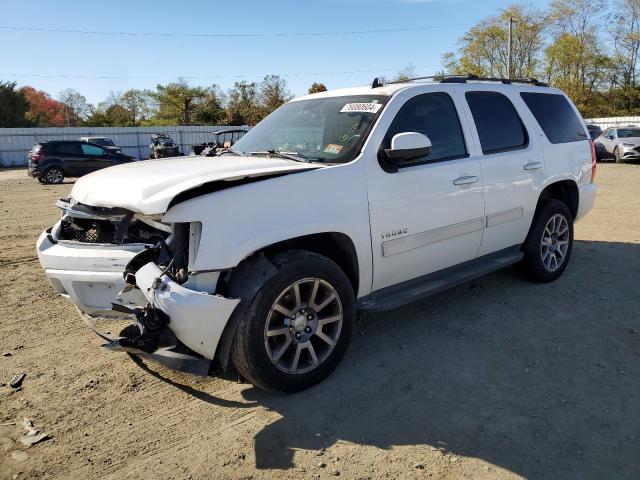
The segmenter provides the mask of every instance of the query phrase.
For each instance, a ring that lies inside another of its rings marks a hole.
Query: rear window
[[[484,154],[489,154],[524,148],[528,143],[528,136],[523,124],[511,101],[504,95],[497,92],[483,91],[469,91],[465,95],[472,113]]]
[[[78,143],[63,143],[61,144],[57,144],[54,149],[55,153],[61,154],[65,154],[80,155],[82,152]]]
[[[521,92],[521,96],[534,116],[550,142],[554,144],[574,142],[588,139],[582,123],[567,100],[563,95],[556,94]]]

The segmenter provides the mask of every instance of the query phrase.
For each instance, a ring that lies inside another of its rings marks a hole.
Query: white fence
[[[640,116],[628,116],[626,117],[619,117],[597,118],[585,119],[585,124],[593,124],[597,125],[603,129],[603,130],[610,127],[625,126],[640,126]]]
[[[16,166],[27,165],[26,156],[34,144],[46,140],[77,140],[81,137],[92,136],[105,136],[109,137],[122,148],[123,153],[143,159],[148,157],[151,133],[168,133],[173,140],[181,146],[181,152],[188,155],[192,145],[203,143],[209,140],[211,132],[218,130],[226,130],[242,128],[249,130],[249,127],[217,126],[173,126],[168,127],[68,127],[60,128],[56,127],[48,128],[0,128],[0,166]]]

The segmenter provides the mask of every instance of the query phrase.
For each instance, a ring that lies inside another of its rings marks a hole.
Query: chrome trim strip
[[[512,209],[499,212],[493,214],[487,215],[486,220],[486,227],[488,228],[502,224],[512,221],[517,220],[523,217],[523,207],[517,207]]]
[[[481,216],[467,221],[435,229],[411,235],[382,242],[382,252],[384,257],[387,257],[419,248],[456,237],[482,230],[484,226],[484,220]]]

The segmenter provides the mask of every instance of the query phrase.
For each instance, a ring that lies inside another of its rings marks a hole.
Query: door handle
[[[542,168],[542,166],[543,166],[541,162],[530,162],[526,164],[523,166],[524,170],[531,171],[537,170]]]
[[[475,183],[479,181],[479,177],[475,176],[461,176],[454,180],[453,179],[453,184],[456,185],[464,185],[471,184]]]

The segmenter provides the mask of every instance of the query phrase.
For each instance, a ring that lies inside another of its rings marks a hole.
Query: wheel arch
[[[570,211],[574,220],[578,214],[579,202],[579,189],[577,184],[574,180],[568,179],[556,181],[546,186],[541,192],[539,196],[534,217],[535,218],[540,210],[549,200],[553,199],[561,201],[566,204]]]
[[[227,370],[228,366],[231,347],[241,317],[264,281],[276,273],[278,268],[270,261],[270,256],[290,250],[306,250],[327,257],[341,268],[349,280],[354,290],[354,296],[357,296],[359,285],[359,265],[356,252],[355,244],[349,236],[340,232],[324,232],[313,234],[305,235],[277,242],[263,247],[246,258],[237,266],[227,271],[217,287],[216,292],[225,296],[234,295],[241,297],[241,302],[236,309],[225,327],[219,342],[215,356],[215,363],[223,370]]]
[[[43,173],[50,169],[50,168],[55,167],[60,169],[65,177],[68,176],[67,170],[66,169],[64,165],[64,162],[58,159],[52,159],[47,162],[47,164],[43,167],[42,171]]]

